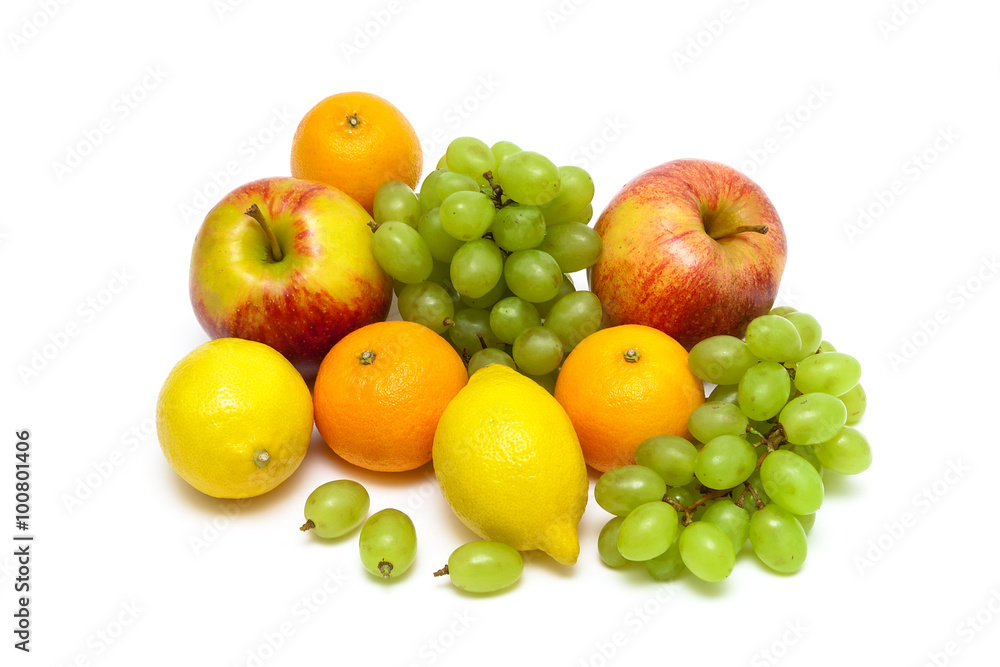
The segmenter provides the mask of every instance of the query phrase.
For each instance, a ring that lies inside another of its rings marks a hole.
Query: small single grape
[[[312,530],[317,536],[324,538],[334,538],[342,536],[358,527],[364,520],[370,506],[370,498],[365,488],[357,482],[345,479],[328,482],[317,487],[306,499],[304,511],[306,522],[300,527],[302,531]]]
[[[362,528],[359,541],[360,555],[364,568],[374,575],[386,580],[398,578],[412,565],[415,557],[417,540],[414,526],[410,518],[404,513],[395,509],[384,509],[370,516]]]

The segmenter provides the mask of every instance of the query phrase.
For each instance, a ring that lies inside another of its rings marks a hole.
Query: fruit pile
[[[602,312],[599,299],[590,291],[576,291],[569,274],[591,267],[601,254],[601,238],[588,224],[592,214],[593,182],[588,172],[577,166],[557,166],[544,156],[503,140],[489,146],[477,138],[461,137],[450,142],[436,169],[423,180],[418,194],[400,180],[386,181],[375,194],[372,250],[379,265],[393,278],[401,317],[447,336],[468,364],[469,375],[487,364],[502,363],[533,377],[550,376],[543,382],[551,388],[565,353],[600,326]]]
[[[694,345],[689,356],[690,369],[702,380],[717,385],[706,402],[689,413],[688,429],[697,444],[675,435],[648,438],[635,449],[635,464],[611,469],[598,480],[595,490],[596,503],[615,516],[601,531],[597,547],[603,561],[614,568],[639,560],[655,580],[673,579],[686,569],[702,580],[716,583],[728,577],[747,539],[759,560],[776,572],[791,573],[801,569],[806,556],[806,536],[824,499],[823,471],[854,475],[868,469],[873,456],[866,438],[853,428],[867,407],[858,361],[822,340],[822,328],[813,316],[782,307],[749,322],[745,341],[729,335],[712,336]]]
[[[702,160],[676,160],[647,170],[624,186],[592,227],[594,184],[585,169],[557,164],[510,142],[457,137],[422,183],[423,156],[416,133],[401,112],[379,96],[346,92],[323,99],[302,118],[291,144],[291,175],[266,178],[238,187],[209,211],[196,237],[190,263],[190,296],[196,317],[211,338],[171,369],[157,401],[157,435],[169,465],[194,488],[216,498],[247,498],[266,493],[291,476],[307,456],[313,426],[343,462],[387,474],[432,464],[444,500],[478,540],[459,546],[437,573],[462,590],[482,593],[508,588],[522,577],[522,551],[539,550],[568,566],[580,556],[577,528],[589,499],[588,465],[602,473],[593,492],[598,505],[613,515],[597,541],[599,556],[612,568],[640,562],[659,581],[687,571],[708,582],[727,578],[746,543],[769,568],[787,574],[803,567],[807,533],[824,498],[824,473],[859,474],[871,464],[871,447],[855,425],[867,407],[857,359],[832,349],[815,318],[788,308],[772,308],[785,264],[786,237],[774,207],[757,184],[730,167]],[[361,565],[380,581],[399,579],[414,563],[418,539],[411,518],[391,506],[372,513],[368,490],[349,478],[321,484],[306,498],[302,530],[329,541],[356,533]],[[569,275],[586,269],[593,291],[577,290]],[[403,321],[386,321],[394,297]]]

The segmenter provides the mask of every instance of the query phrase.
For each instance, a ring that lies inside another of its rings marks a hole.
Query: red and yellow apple
[[[391,304],[393,280],[377,265],[371,250],[370,216],[358,203],[334,187],[295,178],[277,177],[250,182],[229,193],[208,213],[195,239],[190,268],[190,295],[197,319],[211,337],[239,337],[268,344],[297,365],[308,367],[319,362],[336,342],[354,329],[386,318]]]
[[[783,227],[774,206],[756,183],[732,167],[704,160],[686,159],[672,161],[646,171],[627,183],[616,195],[594,225],[603,242],[603,253],[589,272],[591,290],[600,298],[604,311],[604,327],[638,323],[660,329],[689,349],[699,341],[714,335],[727,334],[742,337],[749,322],[772,308],[785,264],[787,248]]]

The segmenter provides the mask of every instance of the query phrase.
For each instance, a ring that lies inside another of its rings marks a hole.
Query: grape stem
[[[309,518],[299,529],[304,532],[314,528],[316,524]]]
[[[445,576],[449,574],[449,568],[447,564],[440,569],[434,572],[433,576],[437,577],[441,576]]]
[[[503,201],[504,195],[502,188],[493,179],[493,175],[492,171],[487,171],[482,175],[487,182],[492,192],[491,198],[496,208],[500,209],[506,206],[512,205],[516,203],[508,197],[506,202]]]

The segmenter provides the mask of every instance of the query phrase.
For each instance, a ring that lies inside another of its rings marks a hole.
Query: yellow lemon
[[[169,374],[159,395],[156,419],[158,436],[163,452],[171,466],[184,480],[203,493],[218,498],[244,498],[257,496],[271,490],[291,475],[305,457],[313,427],[312,401],[308,387],[299,372],[278,352],[262,343],[234,338],[220,338],[201,345],[181,360]]]
[[[461,521],[483,539],[506,543],[519,550],[540,549],[564,565],[575,563],[579,553],[577,526],[587,503],[589,484],[581,447],[568,416],[556,400],[532,380],[504,365],[492,364],[477,371],[444,410],[436,430],[432,453],[435,471],[443,495]]]

